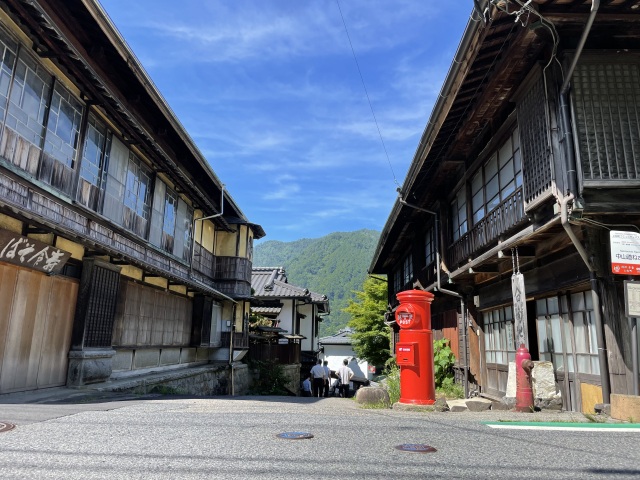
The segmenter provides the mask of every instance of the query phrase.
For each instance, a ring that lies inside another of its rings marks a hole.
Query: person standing
[[[305,397],[311,397],[312,388],[311,384],[310,375],[307,375],[303,382],[302,387],[302,396]]]
[[[325,371],[322,364],[322,360],[318,359],[318,363],[312,368],[310,373],[313,378],[313,397],[322,397],[323,389],[324,385]]]
[[[351,368],[348,367],[348,360],[344,358],[343,362],[343,366],[340,367],[337,372],[340,382],[340,388],[341,394],[343,398],[348,398],[350,381],[354,374]]]
[[[328,361],[324,360],[323,364],[323,368],[325,373],[324,384],[324,397],[329,397],[330,382],[331,372],[329,367],[328,366]]]

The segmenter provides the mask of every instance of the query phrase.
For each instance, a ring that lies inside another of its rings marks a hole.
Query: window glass
[[[0,120],[4,119],[7,107],[10,83],[14,68],[17,50],[17,43],[12,40],[1,31],[0,32]]]
[[[506,365],[511,359],[515,358],[514,332],[512,306],[507,306],[488,311],[482,313],[482,318],[484,323],[485,341],[485,353],[487,362],[502,364]]]
[[[429,228],[426,233],[425,238],[425,265],[429,265],[435,261],[435,251],[434,232],[434,228]]]
[[[146,237],[147,224],[150,217],[151,205],[151,193],[150,189],[151,173],[150,169],[130,151],[126,174],[125,192],[124,199],[124,215],[123,226],[144,238]]]
[[[165,197],[164,218],[162,232],[162,248],[168,252],[173,252],[174,244],[174,240],[176,225],[177,205],[178,201],[177,194],[167,187],[167,191]]]
[[[105,171],[104,167],[105,157],[105,153],[108,146],[107,137],[107,129],[102,123],[98,121],[94,115],[90,114],[88,120],[85,137],[84,148],[80,168],[80,175],[76,200],[83,205],[95,211],[98,211],[101,201],[104,188],[105,178]]]
[[[123,225],[123,209],[124,207],[123,200],[125,192],[125,182],[127,170],[129,151],[125,144],[113,136],[107,158],[107,181],[105,187],[105,196],[103,210],[104,215],[119,225]]]
[[[481,168],[477,172],[472,179],[471,183],[472,191],[472,199],[473,223],[477,224],[493,210],[497,208],[511,196],[522,186],[522,177],[518,130],[516,129]]]
[[[65,193],[71,194],[73,190],[73,184],[75,177],[75,167],[76,151],[79,137],[79,133],[83,112],[83,105],[76,99],[60,84],[56,82],[49,110],[42,163],[39,174],[39,179]]]
[[[187,261],[189,260],[189,254],[191,246],[192,236],[193,210],[180,198],[178,199],[177,218],[175,236],[174,249],[173,254],[177,257]],[[251,259],[252,251],[252,240],[250,237],[249,241],[248,254],[248,258]]]
[[[164,213],[166,189],[166,184],[157,176],[154,189],[152,214],[149,237],[149,241],[154,245],[160,247],[162,244],[162,231],[164,219]]]

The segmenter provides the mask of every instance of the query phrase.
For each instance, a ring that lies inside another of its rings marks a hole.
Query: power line
[[[394,172],[381,132],[366,86],[356,55],[348,30],[341,8],[339,0],[336,1],[347,36],[352,52],[361,80],[369,105],[371,110],[372,116],[376,125],[383,148],[396,186],[400,187]]]

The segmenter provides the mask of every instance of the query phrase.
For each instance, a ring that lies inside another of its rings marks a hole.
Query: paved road
[[[319,399],[272,397],[222,397],[209,399],[178,398],[138,399],[113,398],[111,402],[48,405],[0,404],[0,420],[18,422],[15,429],[0,434],[0,479],[200,479],[204,478],[237,479],[349,479],[534,478],[557,479],[611,478],[620,479],[640,478],[640,433],[495,430],[483,425],[482,420],[528,419],[533,417],[508,412],[470,413],[427,413],[361,409],[351,400],[337,398]],[[394,449],[399,444],[427,444],[438,449],[433,453],[408,453]],[[277,439],[276,434],[292,431],[311,432],[315,438],[304,440]],[[44,409],[38,416],[28,415],[29,410]],[[569,419],[568,415],[555,414],[557,419]]]

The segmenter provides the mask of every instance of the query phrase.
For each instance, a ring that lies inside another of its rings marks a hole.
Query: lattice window
[[[546,114],[544,84],[541,77],[522,98],[517,107],[520,143],[523,161],[522,170],[523,169],[525,202],[530,203],[549,191],[552,185],[552,174],[549,144],[549,128]]]
[[[482,313],[484,328],[485,354],[487,363],[504,364],[515,360],[515,354],[514,327],[512,310],[512,306],[507,306],[488,311]]]
[[[109,268],[105,268],[96,264],[90,267],[86,262],[84,268],[91,268],[91,273],[82,279],[87,283],[81,290],[81,310],[84,314],[85,329],[84,334],[84,347],[111,347],[115,309],[118,297],[120,277],[119,272]]]
[[[572,81],[574,106],[578,146],[583,179],[589,181],[635,180],[640,179],[640,65],[636,63],[615,63],[602,59],[580,63],[576,68]]]

